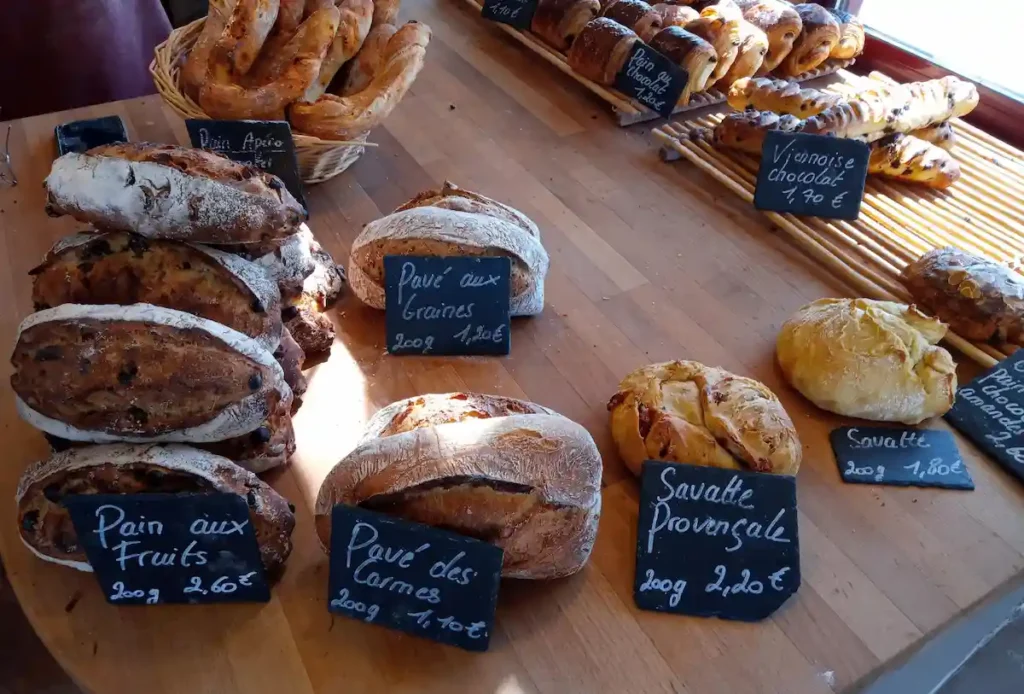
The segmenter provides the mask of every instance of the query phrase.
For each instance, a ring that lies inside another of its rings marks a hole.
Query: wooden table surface
[[[775,234],[760,215],[696,170],[659,162],[646,127],[618,129],[602,103],[451,0],[408,2],[403,16],[426,21],[435,29],[426,67],[411,92],[372,139],[379,144],[343,176],[309,190],[313,232],[340,261],[362,225],[444,178],[515,205],[538,222],[552,260],[543,315],[515,321],[509,358],[395,358],[384,354],[384,317],[347,295],[334,311],[339,335],[329,360],[309,372],[311,386],[296,420],[298,450],[290,467],[270,480],[298,506],[293,555],[269,605],[121,608],[107,605],[93,577],[34,559],[17,538],[13,500],[17,477],[26,464],[48,453],[42,436],[17,418],[5,370],[0,387],[0,429],[6,454],[0,464],[0,548],[16,593],[35,628],[62,665],[86,689],[94,692],[287,693],[330,692],[650,692],[811,694],[843,690],[1006,581],[1024,566],[1024,490],[962,438],[958,439],[978,488],[972,493],[842,484],[826,436],[842,419],[817,410],[783,383],[772,358],[776,331],[790,313],[812,299],[849,293]],[[604,454],[604,511],[591,563],[575,577],[553,582],[503,582],[490,652],[476,655],[327,613],[327,562],[318,545],[310,513],[319,484],[331,466],[348,451],[365,419],[380,406],[413,394],[465,389],[524,397],[551,407],[588,427]],[[638,611],[631,600],[639,487],[618,458],[609,437],[605,404],[623,375],[646,362],[691,358],[761,379],[778,393],[798,428],[806,452],[797,482],[803,582],[798,594],[764,623],[748,624]],[[188,142],[183,123],[155,97],[14,121],[10,148],[21,185],[0,191],[0,344],[13,345],[17,324],[31,311],[29,271],[56,238],[77,228],[73,222],[46,218],[42,182],[54,157],[53,126],[72,119],[110,114],[122,115],[133,139]]]

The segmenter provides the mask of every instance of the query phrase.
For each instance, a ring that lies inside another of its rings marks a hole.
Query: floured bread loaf
[[[282,368],[285,380],[292,391],[294,397],[293,404],[293,411],[298,409],[301,402],[301,397],[307,389],[307,383],[302,371],[305,361],[305,352],[295,340],[288,329],[284,327],[278,349],[274,352],[274,356]]]
[[[935,345],[946,335],[946,325],[919,312],[916,308],[899,303],[858,299],[821,299],[804,306],[783,325],[777,340],[777,358],[785,377],[801,393],[819,407],[839,414],[873,420],[916,424],[931,417],[944,414],[953,404],[957,383],[955,364],[947,351]]]
[[[317,268],[312,255],[312,248],[316,242],[308,226],[304,222],[297,232],[283,240],[252,246],[232,247],[228,249],[249,259],[262,267],[270,277],[277,282],[282,297],[289,298],[301,293],[305,279]]]
[[[99,306],[67,304],[30,315],[20,325],[13,355],[11,382],[19,414],[32,425],[53,435],[77,441],[188,442],[220,441],[249,433],[260,426],[282,401],[290,400],[291,392],[273,355],[250,338],[220,324],[179,311],[144,304]]]
[[[335,328],[326,311],[336,302],[344,286],[345,277],[343,268],[335,263],[333,257],[310,236],[309,241],[311,258],[314,266],[313,272],[303,280],[301,292],[287,300],[283,312],[285,324],[297,344],[307,356],[330,351],[335,335]]]
[[[251,337],[267,350],[274,351],[281,339],[280,294],[277,285],[262,268],[238,256],[208,247],[160,239],[151,239],[127,232],[108,232],[96,234],[76,234],[62,239],[50,251],[42,264],[33,270],[33,301],[37,311],[65,304],[127,304],[146,303],[182,311],[218,322]]]
[[[79,543],[70,515],[61,502],[66,496],[79,494],[200,493],[233,493],[245,498],[265,569],[271,577],[280,573],[291,550],[291,535],[295,521],[291,505],[264,482],[225,458],[187,446],[114,444],[70,449],[30,466],[21,476],[16,495],[20,535],[25,545],[40,558],[84,571],[91,571],[84,549]]]
[[[47,213],[53,216],[67,215],[103,228],[136,232],[145,236],[218,244],[253,243],[292,235],[306,218],[306,211],[287,190],[279,178],[205,150],[146,143],[123,143],[98,147],[83,153],[68,153],[55,160],[45,183],[47,191]]]
[[[356,296],[373,308],[385,309],[384,256],[393,254],[431,256],[506,256],[512,260],[510,309],[512,316],[540,314],[544,304],[543,285],[549,262],[547,253],[541,244],[539,230],[531,220],[513,208],[446,182],[441,190],[422,193],[389,215],[367,224],[352,246],[348,270],[348,279]]]
[[[673,361],[641,367],[625,377],[608,404],[612,436],[626,465],[639,476],[644,460],[665,460],[680,463],[785,474],[797,474],[802,456],[801,444],[791,420],[776,396],[760,382],[692,361]]]
[[[601,456],[585,428],[537,404],[496,396],[453,393],[426,395],[397,402],[379,411],[369,422],[358,445],[328,475],[320,489],[316,506],[316,529],[324,547],[330,549],[331,511],[336,504],[355,505],[449,530],[495,544],[504,550],[503,576],[535,579],[563,577],[579,570],[589,557],[596,535],[601,505]]]

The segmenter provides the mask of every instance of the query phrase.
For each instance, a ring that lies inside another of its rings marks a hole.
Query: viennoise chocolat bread
[[[608,404],[612,436],[625,463],[638,476],[644,461],[650,459],[689,464],[783,474],[797,474],[803,451],[793,423],[775,394],[760,382],[692,361],[674,361],[643,366],[627,375]]]
[[[222,324],[247,335],[272,352],[281,340],[280,293],[276,282],[259,266],[238,256],[208,247],[161,239],[151,239],[128,232],[76,233],[58,241],[41,264],[30,272],[33,277],[33,302],[37,311],[65,304],[126,304],[146,303],[187,312]]]
[[[218,323],[183,312],[145,304],[99,306],[68,304],[29,315],[20,325],[12,358],[11,385],[17,396],[16,405],[21,417],[40,430],[70,440],[102,442],[213,442],[240,436],[258,428],[282,401],[290,401],[291,392],[273,355],[247,336]]]
[[[585,25],[571,45],[567,54],[567,61],[574,71],[591,80],[607,86],[613,85],[618,73],[625,64],[639,38],[634,31],[607,17],[598,17]]]
[[[489,198],[445,182],[441,190],[426,191],[400,207],[393,213],[367,224],[352,245],[348,268],[348,279],[356,296],[373,308],[385,309],[385,298],[383,258],[391,254],[430,256],[505,256],[511,259],[511,315],[534,315],[542,312],[544,301],[544,281],[549,265],[548,255],[541,243],[539,230],[535,224],[519,211]]]
[[[952,247],[932,249],[905,267],[901,274],[901,279],[915,301],[946,323],[961,336],[976,341],[998,340],[1024,345],[1024,280],[1019,273],[986,258]]]
[[[322,545],[330,551],[331,511],[336,504],[354,505],[443,528],[495,544],[504,550],[503,576],[536,579],[562,577],[577,572],[587,561],[595,540],[601,505],[601,457],[589,433],[581,426],[537,404],[504,397],[461,393],[423,395],[391,404],[372,417],[356,447],[328,474],[319,492],[316,507],[316,526]]]
[[[920,312],[914,307],[899,303],[864,299],[821,299],[801,307],[782,327],[777,340],[776,353],[779,365],[789,383],[820,408],[844,415],[879,421],[899,422],[912,425],[947,412],[953,404],[957,385],[956,366],[949,352],[936,345],[948,332],[945,324]]]
[[[112,444],[69,449],[29,466],[21,476],[16,495],[20,536],[25,545],[40,558],[84,571],[91,571],[84,549],[79,543],[71,518],[62,501],[66,496],[79,494],[206,493],[233,493],[245,498],[249,508],[250,520],[258,542],[265,570],[272,576],[280,573],[291,550],[291,535],[295,522],[293,510],[285,499],[254,475],[222,457],[184,445],[148,445]]]
[[[215,244],[255,243],[292,235],[306,218],[306,209],[288,192],[280,178],[205,150],[146,143],[122,143],[94,148],[84,153],[68,153],[55,160],[45,183],[47,194],[46,212],[51,216],[68,215],[101,228],[136,232],[145,236]]]

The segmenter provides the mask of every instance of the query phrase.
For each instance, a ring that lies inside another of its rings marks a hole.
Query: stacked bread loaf
[[[65,494],[226,491],[247,497],[268,569],[279,569],[287,555],[294,518],[286,502],[254,475],[285,463],[295,447],[291,412],[305,386],[301,373],[305,351],[329,349],[334,333],[322,311],[340,290],[341,273],[305,227],[306,211],[277,178],[209,152],[164,145],[135,143],[106,146],[57,158],[46,181],[49,215],[69,215],[96,228],[61,239],[32,272],[34,312],[21,323],[13,353],[11,382],[20,416],[46,434],[58,453],[25,471],[18,496],[23,540],[41,557],[87,569],[68,516],[59,501]]]
[[[569,65],[578,73],[603,85],[612,85],[638,41],[643,41],[687,70],[688,81],[679,103],[687,104],[692,94],[716,88],[727,88],[739,79],[771,73],[794,77],[821,67],[828,59],[849,60],[860,54],[864,46],[864,26],[849,13],[833,12],[811,3],[792,5],[781,0],[676,0],[652,5],[640,0],[539,0],[530,30],[558,51],[566,53]]]
[[[871,145],[868,173],[940,189],[948,188],[960,178],[960,166],[951,154],[955,140],[950,120],[970,113],[978,105],[979,95],[973,84],[951,76],[940,79],[900,85],[876,80],[849,97],[801,86],[797,82],[765,78],[744,78],[732,83],[727,102],[739,112],[727,115],[714,129],[702,132],[714,145],[760,155],[766,133],[770,131],[801,132],[862,140]]]

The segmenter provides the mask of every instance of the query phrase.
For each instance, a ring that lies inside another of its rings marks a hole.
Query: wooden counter
[[[148,692],[305,694],[311,692],[564,692],[819,693],[843,690],[1007,580],[1024,566],[1024,489],[960,437],[959,441],[978,489],[969,493],[842,484],[826,436],[842,419],[817,410],[784,384],[772,360],[776,331],[792,311],[812,299],[849,293],[772,231],[762,217],[699,172],[659,162],[645,127],[621,130],[601,102],[450,0],[407,4],[404,17],[425,20],[435,29],[426,68],[400,107],[371,138],[378,143],[349,173],[309,190],[312,229],[339,261],[362,225],[444,178],[510,203],[537,220],[552,258],[544,314],[514,321],[510,358],[394,358],[383,353],[384,317],[347,295],[334,312],[339,334],[330,359],[310,371],[311,386],[296,420],[299,448],[290,468],[270,480],[298,506],[294,553],[269,605],[123,608],[108,606],[92,576],[36,560],[20,543],[13,520],[15,483],[24,465],[48,453],[43,437],[17,418],[5,368],[0,387],[0,425],[6,454],[0,466],[0,551],[25,613],[59,661],[84,688],[99,694]],[[503,583],[490,652],[473,654],[328,614],[326,607],[327,563],[314,534],[309,508],[325,473],[349,449],[366,417],[389,401],[419,393],[462,388],[534,399],[582,423],[592,432],[605,457],[604,511],[594,554],[586,569],[571,579],[542,583]],[[806,452],[798,483],[803,584],[798,594],[770,619],[755,625],[641,612],[632,601],[638,486],[619,461],[608,436],[605,405],[623,374],[644,363],[675,358],[697,359],[761,379],[779,394],[798,428]],[[41,182],[54,155],[53,126],[77,118],[119,113],[134,139],[188,142],[183,124],[156,97],[15,121],[10,145],[20,186],[0,191],[1,345],[12,346],[17,325],[31,310],[29,272],[56,238],[77,228],[73,221],[47,219]]]

